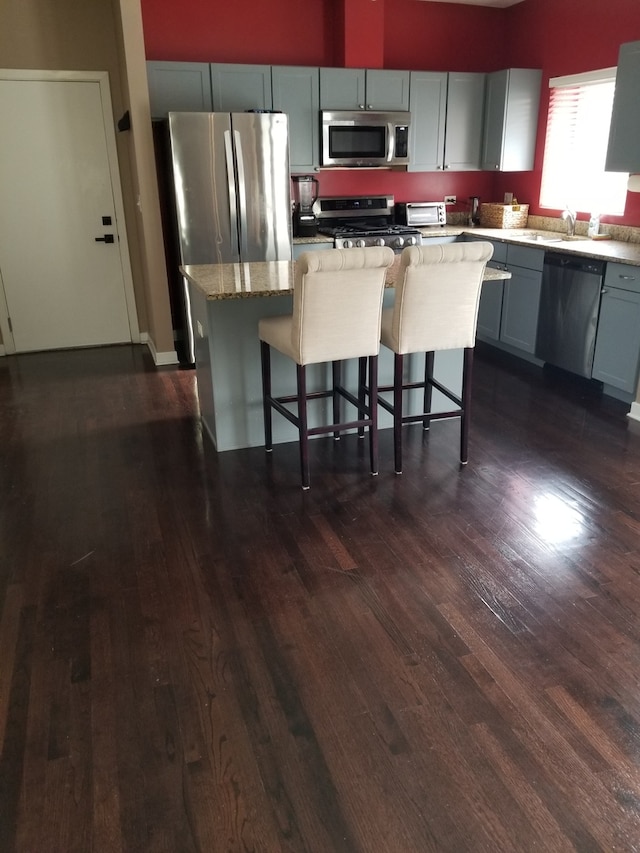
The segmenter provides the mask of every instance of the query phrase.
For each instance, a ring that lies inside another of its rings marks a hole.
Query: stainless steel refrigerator
[[[286,114],[253,112],[235,113],[171,112],[168,118],[170,155],[175,195],[175,211],[180,264],[208,264],[241,262],[290,260],[292,256],[288,121]],[[187,285],[183,280],[185,303],[187,346],[187,360],[194,361],[194,351]]]

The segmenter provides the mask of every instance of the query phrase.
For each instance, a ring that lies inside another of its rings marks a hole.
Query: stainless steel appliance
[[[292,179],[295,194],[293,216],[293,237],[312,237],[317,235],[317,224],[313,206],[318,196],[319,181],[314,177],[309,175],[294,175]]]
[[[176,221],[180,264],[209,264],[238,262],[290,260],[292,256],[291,205],[288,142],[288,120],[286,114],[256,112],[238,113],[170,112],[168,118],[170,153],[175,197]],[[187,361],[195,360],[187,284],[182,281],[186,309]]]
[[[407,166],[409,162],[408,144],[410,123],[410,112],[394,112],[356,111],[321,111],[321,144],[322,151],[321,164],[325,167],[358,167],[362,168]]]
[[[395,206],[393,196],[359,196],[355,197],[335,197],[319,198],[314,206],[318,223],[318,232],[334,237],[335,248],[345,248],[375,246],[389,246],[399,253],[405,246],[422,244],[422,236],[418,228],[396,224],[395,219]]]
[[[434,226],[444,226],[446,223],[446,207],[444,202],[409,202],[405,203],[396,203],[395,207],[397,223],[417,227]]]
[[[605,263],[601,261],[586,260],[557,253],[545,253],[535,355],[550,364],[585,377],[591,377],[596,334]]]

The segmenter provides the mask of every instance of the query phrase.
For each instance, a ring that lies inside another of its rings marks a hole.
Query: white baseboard
[[[627,416],[631,419],[640,422],[640,403],[636,402],[632,402],[630,411]]]
[[[178,364],[179,360],[176,351],[158,352],[155,347],[154,342],[146,332],[142,332],[140,335],[140,342],[147,345],[147,346],[150,351],[156,366],[162,366]]]

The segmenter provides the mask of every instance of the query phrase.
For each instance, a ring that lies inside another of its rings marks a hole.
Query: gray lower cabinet
[[[495,342],[499,340],[502,315],[502,309],[504,286],[504,280],[484,281],[482,287],[479,303],[477,325],[477,334],[480,339]],[[487,266],[494,268],[504,270],[506,269],[506,252],[507,248],[505,243],[488,241],[493,244],[493,255]],[[472,241],[477,238],[466,236],[465,241]]]
[[[479,338],[490,343],[501,344],[524,353],[533,354],[535,349],[544,257],[544,250],[490,241],[494,248],[494,253],[488,265],[511,272],[511,278],[501,281],[483,283],[479,306],[477,332]],[[466,235],[467,240],[482,239]]]
[[[272,74],[273,109],[284,111],[289,117],[290,172],[294,173],[315,170],[319,165],[320,160],[319,141],[319,68],[300,66],[273,66]]]
[[[606,171],[640,172],[640,148],[637,143],[640,136],[640,112],[638,108],[638,92],[640,85],[640,41],[622,44],[619,52],[608,148],[605,167]]]
[[[533,169],[542,71],[534,69],[508,69],[488,74],[486,80],[482,166],[484,170],[525,171]]]
[[[539,306],[541,289],[542,275],[540,271],[509,265],[508,268],[512,278],[504,282],[504,289],[500,335],[500,341],[528,353],[533,354],[535,350]]]
[[[621,264],[609,263],[606,270],[597,329],[592,377],[608,385],[632,395],[636,392],[640,359],[640,268]]]
[[[382,69],[364,69],[320,68],[320,108],[331,110],[356,110],[405,111],[409,109],[409,96],[410,72]]]
[[[148,81],[151,115],[153,119],[166,118],[168,111],[202,111],[207,112],[212,110],[212,99],[209,63],[160,61],[150,61],[146,64]]]
[[[504,289],[500,335],[501,342],[532,355],[535,350],[544,258],[544,250],[507,244],[506,266],[512,277],[504,282]]]
[[[272,110],[272,92],[271,65],[251,65],[215,63],[210,65],[213,110],[224,112],[241,112],[254,109]]]

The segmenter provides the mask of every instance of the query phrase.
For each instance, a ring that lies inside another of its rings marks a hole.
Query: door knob
[[[114,243],[114,235],[112,234],[106,234],[102,237],[96,237],[94,241],[99,242],[110,243],[110,244]]]

